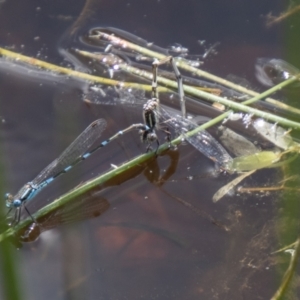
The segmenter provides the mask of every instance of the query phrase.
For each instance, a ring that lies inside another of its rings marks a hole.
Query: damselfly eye
[[[19,199],[15,199],[13,202],[13,206],[16,207],[20,207],[22,203],[23,202]]]

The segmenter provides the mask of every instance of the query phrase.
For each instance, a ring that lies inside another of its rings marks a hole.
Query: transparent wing
[[[66,168],[71,164],[79,157],[85,153],[95,142],[101,135],[106,126],[106,121],[103,119],[98,119],[89,125],[70,145],[60,156],[51,163],[43,170],[38,174],[32,182],[33,185],[38,185],[45,180],[54,176]]]
[[[186,140],[199,151],[208,158],[212,160],[219,165],[225,167],[228,162],[232,160],[232,158],[222,145],[210,134],[205,130],[203,130],[190,137],[186,137]],[[177,134],[185,133],[198,127],[198,125],[189,119],[183,118],[180,116],[171,112],[168,112],[165,108],[161,106],[159,113],[159,119],[164,121],[167,125],[174,129]]]

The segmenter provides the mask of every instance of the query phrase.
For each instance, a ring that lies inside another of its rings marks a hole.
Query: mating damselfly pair
[[[186,118],[186,114],[181,76],[176,65],[171,57],[162,61],[154,60],[153,64],[152,98],[144,102],[143,109],[143,123],[133,124],[125,129],[118,132],[110,138],[100,143],[94,148],[90,150],[91,146],[95,144],[100,137],[106,126],[106,121],[103,119],[96,120],[85,129],[64,152],[37,175],[32,181],[27,183],[14,195],[10,194],[6,194],[6,205],[9,209],[9,213],[14,209],[14,217],[12,223],[13,226],[20,221],[22,208],[23,206],[34,222],[36,222],[26,207],[26,202],[32,200],[37,194],[41,190],[52,182],[58,177],[72,169],[78,163],[86,159],[97,150],[105,146],[111,141],[132,130],[139,130],[140,135],[143,142],[147,143],[147,151],[151,150],[151,145],[154,141],[159,147],[159,141],[155,131],[160,123],[164,124],[164,131],[167,136],[167,140],[170,141],[170,135],[169,128],[180,134],[192,145],[206,156],[217,164],[218,168],[225,168],[227,162],[231,160],[231,157],[219,142],[206,131],[201,131],[190,137],[185,136],[185,132],[189,131],[196,128],[197,124]],[[178,91],[180,96],[181,112],[181,116],[169,113],[166,109],[160,106],[157,90],[157,69],[160,64],[171,62],[178,82]]]
[[[91,146],[97,142],[106,126],[105,120],[101,119],[95,121],[87,127],[67,149],[56,159],[36,176],[34,179],[23,186],[16,195],[6,194],[6,204],[10,211],[14,210],[14,219],[12,224],[18,223],[20,219],[22,206],[29,213],[25,205],[26,201],[33,199],[36,194],[59,176],[67,172],[78,163],[84,160],[97,150],[105,146],[111,141],[128,132],[134,129],[139,130],[142,141],[147,143],[147,151],[151,149],[151,143],[156,142],[158,148],[159,141],[155,132],[162,123],[169,142],[171,137],[169,128],[179,134],[199,151],[216,163],[217,169],[226,169],[227,165],[231,162],[232,158],[220,143],[206,131],[200,131],[191,137],[185,133],[196,128],[198,125],[186,117],[185,95],[184,97],[182,78],[174,60],[172,57],[166,57],[161,60],[155,59],[152,65],[152,98],[144,101],[143,110],[144,123],[133,124],[125,129],[120,131],[91,150]],[[172,66],[176,77],[181,110],[181,115],[172,113],[163,107],[160,103],[157,91],[157,71],[159,64],[170,63]],[[122,59],[111,54],[110,55],[98,53],[94,55],[87,55],[94,59],[100,59],[108,65],[113,64],[118,60],[118,66],[128,67]],[[88,53],[81,51],[76,51],[85,56]]]

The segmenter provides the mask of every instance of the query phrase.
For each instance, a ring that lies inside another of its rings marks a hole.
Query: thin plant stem
[[[291,259],[288,268],[285,273],[283,277],[282,282],[280,286],[274,295],[271,299],[272,300],[277,300],[282,299],[283,295],[284,296],[287,289],[291,283],[292,278],[295,273],[295,270],[297,266],[299,258],[300,252],[300,240],[299,238],[296,242],[294,251],[291,255]]]
[[[105,85],[126,87],[131,88],[142,89],[147,91],[151,91],[151,86],[143,84],[132,83],[126,82],[100,77],[77,71],[71,69],[58,66],[41,60],[30,57],[7,50],[0,47],[0,55],[17,63],[21,63],[25,64],[46,70],[52,72],[56,74],[64,74],[68,76],[89,82],[93,83],[97,83]]]
[[[202,70],[194,67],[185,62],[185,60],[180,58],[174,58],[178,67],[200,77],[205,78],[212,81],[245,94],[252,96],[256,96],[260,94],[248,89],[242,86]],[[99,31],[97,35],[91,36],[91,38],[103,38],[109,41],[114,45],[123,48],[127,48],[137,52],[144,55],[161,60],[165,59],[166,57],[165,55],[137,45],[112,35]],[[299,115],[300,111],[294,108],[280,102],[274,99],[268,98],[264,100],[282,108],[288,110],[297,111]]]
[[[222,104],[237,111],[242,111],[246,113],[255,115],[279,124],[286,127],[299,130],[300,128],[300,123],[296,122],[265,112],[244,105],[251,102],[257,101],[292,83],[299,79],[300,74],[289,79],[266,91],[262,94],[246,101],[245,104],[237,103],[233,101],[205,92],[189,86],[184,86],[184,91],[196,97],[199,97],[207,100],[211,102],[217,102]],[[15,53],[6,49],[0,48],[0,55],[2,55],[17,62],[25,63],[60,74],[65,74],[69,76],[90,82],[94,82],[108,85],[134,88],[139,89],[143,89],[148,91],[152,90],[150,85],[144,85],[133,83],[122,82],[114,80],[91,75],[58,66],[39,60]],[[177,83],[162,77],[158,77],[158,82],[176,89]]]
[[[300,10],[300,5],[298,5],[290,8],[285,12],[282,13],[278,16],[273,16],[272,14],[268,14],[267,17],[266,27],[270,27],[281,22],[289,17],[294,14],[299,12]]]

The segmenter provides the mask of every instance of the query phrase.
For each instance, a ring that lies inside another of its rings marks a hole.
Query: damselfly
[[[87,150],[98,140],[106,126],[106,121],[102,119],[99,119],[90,124],[69,146],[62,154],[38,174],[32,181],[27,183],[14,195],[8,193],[5,195],[6,201],[6,205],[9,209],[8,215],[12,209],[15,209],[14,219],[12,224],[18,223],[20,219],[22,206],[24,207],[28,214],[32,217],[25,205],[25,202],[34,198],[38,192],[48,185],[59,176],[67,172],[80,162],[86,159],[97,150],[107,145],[111,141],[128,132],[134,129],[140,130],[142,136],[142,140],[145,142],[151,143],[153,139],[152,129],[141,123],[137,124],[133,124],[127,128],[117,133],[110,138],[102,142],[97,146],[91,150]]]
[[[152,67],[152,98],[146,101],[143,107],[143,114],[145,123],[151,130],[152,136],[152,140],[156,140],[155,131],[158,124],[163,122],[167,126],[173,129],[178,133],[185,133],[196,128],[197,124],[187,118],[186,117],[185,98],[183,90],[181,75],[172,57],[168,57],[162,61],[154,60]],[[157,91],[157,70],[159,65],[170,62],[173,68],[177,82],[182,117],[177,114],[170,113],[168,108],[161,105],[159,99]],[[206,131],[204,129],[193,136],[184,138],[193,146],[207,157],[215,162],[217,166],[225,169],[228,162],[232,160],[232,158],[220,143]],[[91,53],[90,56],[92,59],[96,59],[103,64],[110,68],[114,67],[114,66],[125,70],[128,66],[121,58],[112,54],[98,53],[95,54]],[[121,89],[121,103],[125,105],[127,104],[126,100],[124,98],[124,90]],[[128,103],[130,106],[134,102],[134,97],[131,97],[131,99]],[[78,51],[78,53],[88,56],[87,52]],[[139,104],[138,99],[135,99]]]

